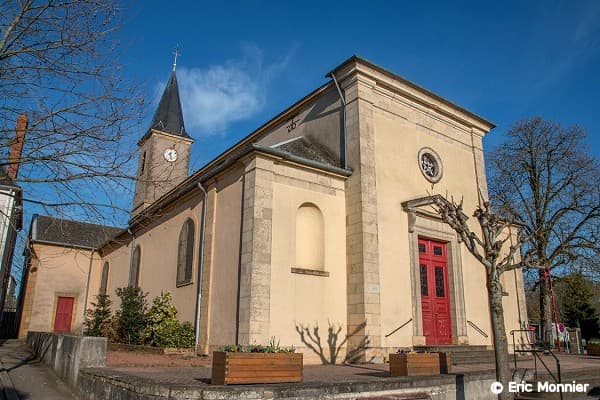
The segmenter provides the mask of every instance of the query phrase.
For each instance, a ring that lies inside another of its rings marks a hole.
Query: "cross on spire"
[[[174,56],[173,71],[177,70],[176,69],[177,62],[177,58],[179,55],[179,49],[177,45],[174,50]]]

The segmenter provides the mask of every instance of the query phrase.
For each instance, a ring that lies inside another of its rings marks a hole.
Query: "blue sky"
[[[494,122],[497,126],[484,141],[488,150],[501,140],[503,134],[516,119],[539,115],[566,125],[579,124],[588,129],[590,150],[600,156],[600,141],[596,128],[600,123],[597,95],[600,91],[600,1],[478,2],[404,2],[385,1],[307,2],[300,3],[255,1],[221,2],[171,1],[167,2],[141,2],[123,8],[124,26],[120,35],[126,50],[122,57],[127,75],[142,82],[149,102],[148,118],[171,69],[174,46],[179,46],[181,54],[177,68],[187,130],[196,140],[191,167],[197,169],[216,155],[309,92],[326,81],[325,74],[353,54],[358,54]]]
[[[448,2],[354,1],[335,2],[199,1],[123,1],[123,27],[118,33],[123,49],[119,56],[126,77],[141,84],[146,97],[147,112],[135,139],[145,134],[156,103],[171,71],[174,46],[180,47],[177,71],[182,96],[187,131],[196,139],[190,168],[194,171],[303,96],[327,81],[324,75],[353,54],[357,54],[418,84],[494,122],[497,126],[484,140],[488,150],[498,143],[509,126],[520,118],[540,115],[565,125],[580,124],[588,130],[590,152],[600,158],[600,115],[597,96],[600,92],[600,0],[507,2]],[[126,210],[131,206],[132,193],[116,193],[116,202]],[[31,213],[44,211],[28,203],[26,226],[20,233],[21,242],[26,238]],[[122,213],[107,223],[126,224],[127,215]],[[18,270],[22,262],[17,250],[14,266]]]

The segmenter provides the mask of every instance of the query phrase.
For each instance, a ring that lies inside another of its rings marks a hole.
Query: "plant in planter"
[[[390,369],[390,376],[410,376],[446,374],[450,372],[451,366],[451,358],[450,353],[440,352],[406,352],[403,351],[389,355]]]
[[[273,337],[268,346],[256,345],[243,346],[239,345],[228,345],[223,347],[218,351],[213,352],[212,375],[211,384],[230,384],[272,383],[291,382],[302,382],[303,376],[303,353],[296,353],[294,348],[280,347]]]
[[[600,340],[598,339],[592,339],[587,342],[586,347],[587,354],[593,356],[600,356]]]

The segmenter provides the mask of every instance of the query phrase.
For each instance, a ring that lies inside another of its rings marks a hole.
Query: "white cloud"
[[[250,118],[262,109],[265,103],[267,89],[269,84],[278,73],[287,66],[292,56],[293,51],[280,60],[269,65],[265,65],[262,51],[255,46],[248,45],[243,48],[243,57],[238,60],[229,60],[220,65],[213,65],[206,68],[194,68],[178,67],[177,76],[186,126],[186,130],[193,136],[206,135],[222,133],[234,122]]]

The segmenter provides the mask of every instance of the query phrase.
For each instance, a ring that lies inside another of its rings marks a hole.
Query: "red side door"
[[[54,332],[67,333],[71,331],[71,325],[73,309],[74,301],[74,297],[58,297],[56,309],[55,321],[54,326]]]
[[[427,345],[435,345],[452,344],[452,336],[448,276],[448,268],[446,244],[428,239],[419,239],[419,264],[423,328],[423,335],[425,336]]]

